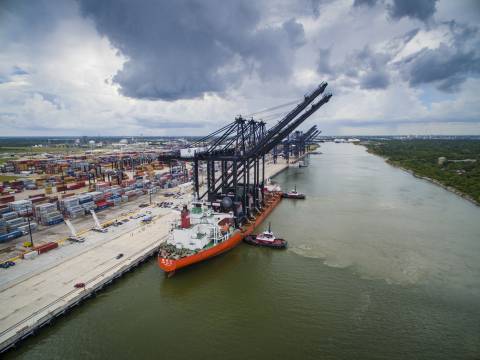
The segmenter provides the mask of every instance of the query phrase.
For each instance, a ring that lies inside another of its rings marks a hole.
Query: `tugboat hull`
[[[283,198],[298,199],[304,199],[307,197],[303,194],[295,194],[283,193],[282,196]]]
[[[273,241],[264,241],[256,239],[256,235],[249,235],[244,238],[244,241],[250,245],[267,247],[277,249],[286,249],[288,245],[287,241],[283,239],[276,239]]]

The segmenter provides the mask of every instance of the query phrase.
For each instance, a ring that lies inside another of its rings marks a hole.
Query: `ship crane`
[[[305,153],[307,145],[312,144],[313,139],[322,132],[317,129],[317,125],[315,125],[305,132],[300,131],[296,131],[290,135],[282,142],[284,158],[288,161],[291,155],[293,155],[297,158]]]
[[[263,189],[265,182],[265,161],[266,155],[276,148],[308,118],[312,115],[322,106],[329,101],[332,95],[328,93],[320,97],[324,92],[327,86],[327,82],[322,82],[289,112],[274,125],[267,129],[265,122],[239,116],[232,122],[193,143],[188,148],[165,156],[186,161],[193,161],[194,188],[197,199],[221,203],[223,207],[233,210],[238,220],[246,219],[263,206]],[[303,146],[320,132],[314,126],[300,139]],[[202,164],[206,167],[206,184],[203,189],[200,185],[200,173]]]

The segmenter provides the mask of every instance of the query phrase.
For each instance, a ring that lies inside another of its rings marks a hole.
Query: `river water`
[[[290,168],[275,178],[285,189],[294,186],[308,195],[305,201],[284,200],[269,218],[275,232],[288,239],[290,247],[284,252],[242,245],[222,256],[177,273],[172,279],[166,279],[152,260],[133,272],[20,345],[19,349],[7,354],[7,358],[44,359],[141,359],[145,358],[186,359],[480,359],[480,208],[436,186],[386,164],[383,159],[367,153],[360,145],[326,143],[321,148],[323,155],[311,155],[308,168]]]

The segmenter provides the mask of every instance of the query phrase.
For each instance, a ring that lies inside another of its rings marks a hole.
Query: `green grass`
[[[15,159],[15,157],[11,157],[13,158],[0,158],[0,165],[1,165],[11,160]]]
[[[12,153],[16,154],[21,153],[31,153],[35,154],[44,153],[76,153],[81,152],[84,150],[76,148],[58,147],[40,147],[18,146],[19,147],[11,146],[4,146],[0,148],[0,153]]]
[[[9,181],[15,180],[19,178],[19,176],[14,176],[0,175],[0,182]]]

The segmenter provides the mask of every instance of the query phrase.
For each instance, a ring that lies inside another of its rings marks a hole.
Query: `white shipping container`
[[[28,252],[23,254],[23,258],[29,260],[27,259],[32,259],[38,256],[38,252],[36,251],[30,251],[32,252]]]

